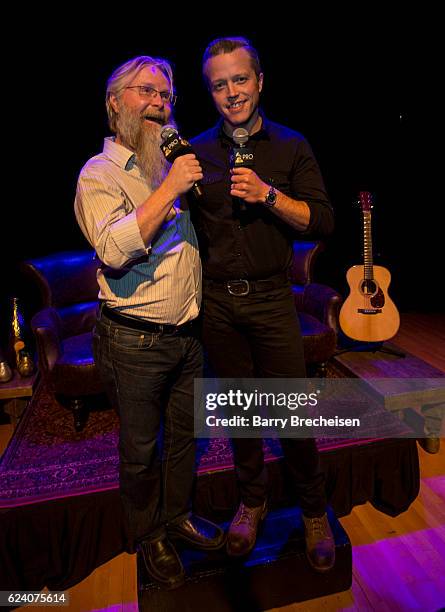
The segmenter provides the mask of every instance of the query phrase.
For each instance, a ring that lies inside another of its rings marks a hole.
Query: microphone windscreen
[[[248,131],[244,128],[237,128],[233,131],[232,136],[232,138],[235,143],[239,146],[243,146],[248,140],[249,139],[249,135]]]
[[[161,138],[163,142],[172,136],[178,134],[178,131],[175,126],[168,124],[163,127],[163,128],[161,132]]]

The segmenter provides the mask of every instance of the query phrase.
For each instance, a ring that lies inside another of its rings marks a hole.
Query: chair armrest
[[[36,342],[38,357],[39,368],[44,378],[50,373],[62,353],[62,322],[60,316],[54,308],[48,307],[35,314],[31,321],[31,326]]]
[[[319,253],[324,250],[324,244],[320,241],[310,241],[298,240],[293,242],[293,255],[289,272],[289,277],[293,284],[305,285],[312,282],[314,265]]]
[[[317,283],[310,283],[303,288],[299,287],[293,287],[295,298],[295,302],[297,310],[308,313],[327,325],[337,333],[339,332],[339,311],[343,300],[339,293],[329,286]]]

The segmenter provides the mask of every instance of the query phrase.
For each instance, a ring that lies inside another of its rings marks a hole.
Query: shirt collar
[[[120,167],[127,171],[131,170],[134,165],[136,165],[136,157],[135,153],[131,151],[124,146],[116,143],[114,137],[108,137],[104,139],[104,146],[103,151],[106,156]]]
[[[266,117],[262,109],[259,109],[259,113],[262,119],[262,125],[259,131],[249,137],[249,141],[270,140],[269,122]],[[224,122],[222,118],[221,118],[216,125],[218,137],[220,138],[221,142],[224,146],[233,146],[233,142],[231,138],[225,133],[224,128]]]

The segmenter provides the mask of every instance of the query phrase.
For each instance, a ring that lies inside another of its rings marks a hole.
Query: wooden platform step
[[[255,549],[247,559],[241,562],[230,560],[223,551],[210,554],[198,551],[182,550],[180,554],[187,573],[186,585],[172,591],[165,591],[153,583],[148,576],[142,559],[138,555],[138,600],[140,611],[191,612],[225,612],[234,611],[253,612],[281,606],[350,589],[352,578],[352,553],[349,538],[332,512],[329,513],[329,519],[334,535],[336,547],[336,564],[332,570],[324,574],[315,572],[306,561],[301,511],[295,507],[276,510],[269,513],[261,528]]]

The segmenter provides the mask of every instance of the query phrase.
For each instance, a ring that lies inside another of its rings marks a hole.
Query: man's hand
[[[249,168],[245,167],[231,169],[231,177],[232,183],[230,192],[232,196],[240,198],[250,204],[263,203],[269,190],[269,186],[261,180],[255,172]]]
[[[167,176],[164,181],[164,186],[172,195],[173,199],[177,199],[179,196],[184,194],[191,189],[194,183],[202,179],[203,177],[202,169],[199,162],[194,154],[187,154],[177,158],[172,165]]]
[[[176,213],[172,208],[179,196],[187,192],[193,185],[197,181],[201,180],[203,176],[202,170],[200,165],[194,154],[186,154],[176,159],[173,163],[166,177],[161,184],[141,205],[136,208],[136,218],[144,245],[149,246],[165,220],[170,220]]]

